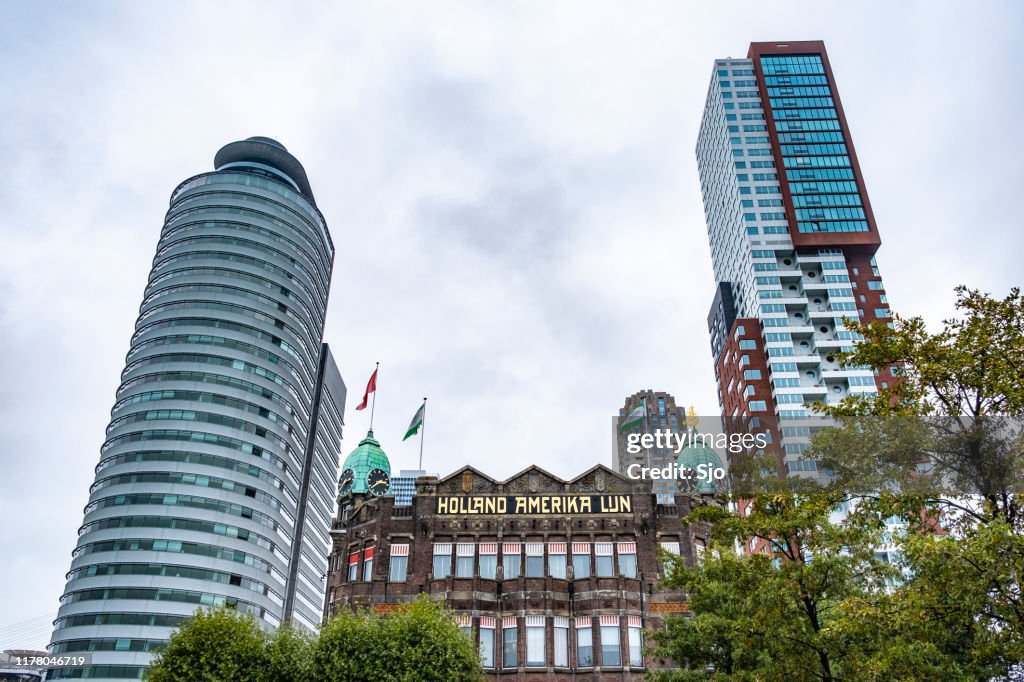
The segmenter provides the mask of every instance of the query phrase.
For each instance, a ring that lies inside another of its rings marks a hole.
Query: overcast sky
[[[0,6],[0,344],[0,486],[0,628],[55,612],[170,192],[181,180],[211,169],[214,152],[228,142],[259,134],[276,138],[303,162],[337,248],[326,334],[350,391],[344,451],[352,450],[368,426],[368,412],[353,412],[376,360],[381,362],[376,432],[396,471],[416,466],[418,441],[399,441],[422,396],[429,396],[424,466],[444,474],[468,463],[498,478],[535,463],[567,478],[612,457],[611,417],[637,389],[666,390],[702,414],[718,413],[705,319],[714,289],[694,149],[713,58],[745,55],[750,41],[825,39],[883,241],[878,260],[893,309],[937,323],[952,312],[953,287],[962,282],[1002,295],[1020,282],[1024,245],[1017,201],[1022,189],[1020,115],[1024,108],[1019,45],[1024,17],[1015,2],[801,3],[348,3],[331,9],[293,3],[7,3]],[[46,644],[46,634],[0,643],[0,648]]]

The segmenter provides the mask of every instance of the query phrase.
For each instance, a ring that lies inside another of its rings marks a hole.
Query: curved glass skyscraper
[[[93,652],[89,679],[138,679],[158,646],[183,619],[201,605],[234,607],[273,627],[287,620],[312,628],[320,619],[346,389],[322,336],[335,250],[302,165],[275,140],[256,137],[226,145],[215,155],[215,171],[192,177],[174,189],[123,371],[51,641],[51,653]],[[81,678],[83,670],[52,670],[49,679]]]

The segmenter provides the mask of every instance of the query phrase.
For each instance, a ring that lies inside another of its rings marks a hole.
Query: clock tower
[[[366,494],[377,497],[388,494],[390,489],[391,466],[387,456],[370,430],[365,437],[345,460],[339,480],[338,493],[340,499],[355,494]]]

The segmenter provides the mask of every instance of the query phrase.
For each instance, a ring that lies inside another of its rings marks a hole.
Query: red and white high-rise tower
[[[856,343],[859,337],[845,328],[844,319],[890,322],[890,310],[874,257],[881,241],[824,44],[820,41],[752,43],[746,59],[716,59],[696,149],[717,290],[708,319],[723,417],[770,417],[780,419],[777,454],[787,473],[815,476],[814,462],[800,460],[812,427],[801,426],[801,421],[814,415],[814,403],[834,404],[852,394],[873,392],[893,381],[892,373],[840,366],[836,355]]]

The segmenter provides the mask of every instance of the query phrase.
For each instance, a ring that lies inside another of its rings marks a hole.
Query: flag
[[[618,432],[624,432],[640,424],[646,417],[646,405],[645,398],[641,398],[640,403],[624,418]]]
[[[416,412],[403,439],[403,441],[416,434],[422,426],[424,421],[425,402]]]
[[[370,394],[376,392],[376,382],[378,369],[375,369],[370,378],[367,385],[362,402],[354,410],[362,410],[367,407]]]

